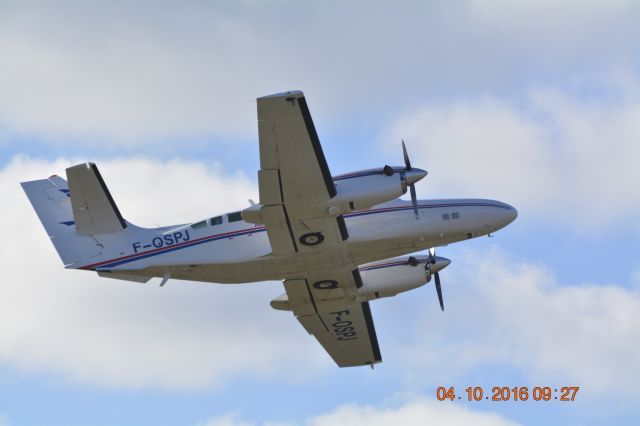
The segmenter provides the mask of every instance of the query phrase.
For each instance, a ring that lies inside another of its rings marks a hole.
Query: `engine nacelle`
[[[367,209],[375,205],[398,198],[407,192],[407,178],[404,168],[385,166],[384,168],[372,169],[336,176],[333,180],[337,195],[330,199],[327,205],[318,207],[326,211],[333,216],[337,216],[357,210]],[[241,212],[243,220],[249,223],[264,224],[266,219],[264,213],[262,204],[255,204]]]
[[[337,196],[331,199],[329,209],[331,214],[336,215],[347,213],[356,210],[362,210],[370,208],[375,205],[398,198],[407,192],[407,183],[405,175],[404,168],[393,168],[388,166],[383,168],[364,170],[334,177],[334,183],[336,188]]]
[[[332,216],[337,216],[357,210],[364,210],[387,201],[394,200],[407,192],[408,185],[412,185],[427,175],[426,171],[415,168],[407,170],[406,168],[386,166],[382,168],[364,170],[337,176],[333,178],[337,194],[324,206],[317,206],[320,210],[317,214],[322,215],[325,210]],[[241,212],[243,220],[249,223],[260,224],[265,224],[269,215],[265,213],[265,207],[261,204],[255,204]]]
[[[425,267],[428,261],[428,256],[404,256],[364,265],[359,268],[363,283],[363,285],[358,291],[357,301],[361,302],[374,299],[386,297],[391,297],[403,292],[417,288],[429,282],[432,273]]]
[[[362,302],[375,299],[394,296],[399,293],[414,289],[427,283],[431,277],[430,271],[425,267],[428,261],[428,256],[404,256],[362,265],[359,269],[363,284],[358,290],[354,302]],[[286,293],[271,301],[271,306],[278,310],[292,310]]]
[[[429,282],[432,274],[439,272],[450,264],[450,260],[439,256],[404,256],[363,265],[358,268],[363,284],[357,291],[354,302],[362,302],[385,297],[391,297],[403,292],[417,288]],[[286,293],[271,301],[271,306],[278,310],[292,310]]]

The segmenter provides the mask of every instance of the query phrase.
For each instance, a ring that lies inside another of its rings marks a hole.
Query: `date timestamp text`
[[[528,388],[530,387],[519,387],[495,386],[491,388],[491,392],[486,392],[481,386],[471,387],[467,387],[461,394],[457,394],[454,387],[447,387],[441,386],[437,388],[436,396],[439,401],[451,400],[449,401],[466,399],[468,401],[480,401],[484,400],[497,401],[526,401],[530,399],[536,401],[574,401],[580,388],[579,386],[563,386],[558,388],[549,386]]]

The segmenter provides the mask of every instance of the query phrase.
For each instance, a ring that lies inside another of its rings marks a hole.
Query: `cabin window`
[[[190,226],[194,229],[198,229],[203,228],[207,225],[207,221],[205,220],[193,224]]]
[[[213,225],[218,225],[223,223],[223,219],[222,216],[218,216],[210,219],[210,224]]]
[[[450,218],[449,214],[447,213],[446,213],[442,215],[443,220],[449,220]]]
[[[454,219],[459,219],[459,212],[455,212],[451,214],[451,218]]]
[[[227,214],[228,221],[230,222],[234,222],[242,220],[241,212],[239,211],[237,212],[235,212]]]

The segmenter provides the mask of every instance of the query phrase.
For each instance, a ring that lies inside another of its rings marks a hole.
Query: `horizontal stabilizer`
[[[93,163],[83,163],[66,169],[69,189],[76,232],[81,235],[94,235],[111,233],[124,230],[128,225],[121,215],[98,170],[97,166]]]
[[[137,274],[122,272],[102,271],[98,271],[98,275],[101,277],[116,279],[135,282],[142,283],[146,283],[153,277],[149,276],[137,275]]]

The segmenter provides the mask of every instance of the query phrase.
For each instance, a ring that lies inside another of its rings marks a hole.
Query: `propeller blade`
[[[414,185],[410,185],[410,191],[413,208],[415,215],[416,219],[420,220],[419,219],[418,204],[417,205],[416,191]]]
[[[440,281],[439,274],[437,271],[434,275],[435,281],[435,285],[439,301],[440,306],[442,311],[444,311],[444,308],[443,299]]]
[[[405,140],[402,140],[402,144],[404,160],[406,168],[406,170],[410,170],[412,169],[409,158],[404,141]]]
[[[416,192],[414,184],[415,183],[411,183],[409,186],[410,190],[412,203],[415,216],[419,221],[419,214],[417,200]],[[401,140],[402,144],[403,155],[405,164],[405,172],[410,170],[411,172],[412,168],[408,154],[404,140]],[[412,178],[411,182],[415,182]],[[422,171],[423,174],[427,172]],[[422,174],[421,177],[425,177]],[[405,191],[406,193],[406,188]]]

